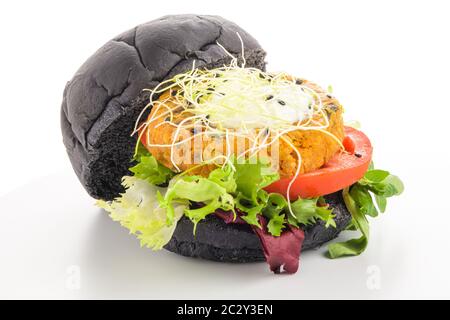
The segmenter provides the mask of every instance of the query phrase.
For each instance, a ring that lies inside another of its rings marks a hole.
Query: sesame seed
[[[326,108],[334,112],[338,110],[338,107],[334,104],[330,104],[326,106]]]
[[[286,105],[286,102],[282,100],[278,100],[277,102],[281,105],[283,106]]]
[[[359,153],[355,153],[354,155],[358,158],[361,158],[363,156]]]
[[[294,82],[298,85],[301,85],[303,82],[303,80],[299,79],[298,79]]]
[[[264,99],[267,101],[268,101],[274,98],[274,96],[273,95],[269,95]]]

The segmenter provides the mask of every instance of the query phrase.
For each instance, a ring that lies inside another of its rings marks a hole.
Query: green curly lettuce
[[[269,162],[262,160],[257,161],[249,160],[250,161],[237,163],[235,164],[236,188],[236,207],[246,214],[240,217],[249,224],[261,227],[257,216],[262,213],[269,203],[269,197],[267,192],[263,190],[263,188],[280,179],[278,172],[271,170]],[[272,230],[278,234],[280,230],[271,227],[275,224],[275,220],[278,221],[277,226],[280,226],[279,221],[282,219],[277,215],[271,215],[268,219],[275,219],[271,223],[269,220],[270,230]]]
[[[194,224],[194,232],[198,223],[208,215],[213,213],[218,209],[234,212],[236,207],[246,214],[242,218],[250,224],[259,225],[257,215],[261,213],[267,203],[267,194],[262,188],[279,179],[278,173],[267,170],[269,164],[260,162],[252,163],[248,162],[242,163],[235,161],[213,171],[206,177],[181,175],[174,177],[170,183],[167,191],[164,197],[158,196],[160,206],[167,209],[167,217],[169,224],[173,217],[173,203],[182,200],[187,200],[192,204],[201,204],[201,206],[196,208],[189,208],[185,209],[185,214]],[[270,223],[271,227],[275,220]]]
[[[128,229],[130,233],[135,234],[140,241],[141,246],[145,246],[154,250],[158,250],[168,243],[172,236],[176,226],[176,222],[182,217],[184,211],[187,206],[186,202],[179,202],[173,205],[173,217],[170,224],[167,223],[166,212],[164,208],[160,207],[157,198],[157,193],[163,193],[165,189],[154,186],[147,181],[136,177],[125,176],[122,181],[123,185],[127,190],[122,194],[116,200],[107,202],[102,200],[97,201],[97,205],[109,212],[112,219],[119,222],[123,226]]]
[[[278,173],[272,170],[268,161],[260,160],[233,161],[210,172],[207,178],[195,175],[191,176],[183,174],[176,175],[167,168],[163,166],[144,148],[139,147],[134,159],[137,163],[129,169],[135,176],[125,176],[122,182],[127,191],[111,202],[99,201],[98,205],[109,212],[112,219],[119,222],[139,238],[142,245],[157,250],[162,248],[170,239],[175,229],[178,220],[184,215],[194,223],[194,233],[199,222],[219,209],[235,213],[236,207],[244,214],[240,217],[250,224],[260,227],[259,216],[264,216],[267,220],[267,226],[269,233],[275,236],[280,236],[284,228],[289,224],[295,226],[311,224],[319,220],[325,221],[327,226],[334,225],[333,216],[327,207],[319,203],[318,199],[299,199],[292,203],[293,215],[289,213],[287,200],[280,194],[266,192],[263,188],[279,179]],[[166,184],[166,188],[156,186]]]
[[[208,215],[219,209],[227,211],[234,210],[234,201],[233,196],[228,193],[226,182],[221,180],[217,180],[219,176],[226,172],[214,172],[221,169],[217,169],[210,173],[210,177],[206,178],[199,176],[185,176],[177,177],[170,183],[164,197],[158,192],[159,205],[167,210],[167,220],[168,224],[172,223],[175,216],[175,204],[180,201],[189,201],[189,203],[200,203],[204,205],[196,209],[190,209],[186,208],[184,211],[185,215],[194,223],[194,233],[198,223]],[[222,177],[228,179],[226,175]]]
[[[154,185],[162,185],[168,182],[168,181],[176,174],[166,167],[162,165],[149,153],[147,149],[140,144],[134,157],[137,162],[137,164],[129,169],[133,173],[134,177],[145,180]]]
[[[289,216],[289,223],[296,226],[299,224],[303,225],[307,225],[314,224],[320,220],[325,222],[325,226],[327,227],[331,226],[336,227],[334,219],[335,215],[333,214],[333,210],[327,205],[322,197],[316,197],[318,198],[305,199],[299,198],[291,204],[291,206],[294,216]]]

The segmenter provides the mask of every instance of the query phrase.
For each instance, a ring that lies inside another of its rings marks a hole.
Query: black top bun
[[[142,89],[152,89],[162,81],[192,68],[194,59],[197,67],[212,68],[228,63],[231,58],[215,43],[218,42],[232,54],[239,57],[241,53],[241,43],[236,32],[241,36],[245,50],[246,66],[265,69],[265,52],[254,38],[237,25],[218,16],[180,15],[170,15],[138,26],[110,40],[86,61],[66,85],[63,98],[61,117],[63,140],[74,170],[83,186],[92,197],[111,201],[122,192],[121,178],[128,174],[137,137],[130,136],[139,113],[148,102],[148,92]],[[196,238],[192,234],[192,223],[185,217],[178,224],[172,239],[166,248],[171,251],[186,255],[222,261],[256,261],[264,258],[257,236],[245,225],[228,225],[212,215],[198,225]],[[335,211],[337,228],[325,228],[322,222],[307,228],[303,249],[313,248],[334,238],[349,222],[350,216],[339,194],[327,198]]]
[[[247,66],[264,69],[265,65],[265,53],[254,38],[235,24],[217,16],[181,15],[171,15],[138,26],[110,40],[84,63],[65,87],[61,116],[63,140],[73,167],[80,181],[92,197],[111,201],[122,191],[121,178],[127,174],[137,136],[129,137],[139,113],[148,101],[148,93],[141,91],[147,88],[153,88],[162,81],[192,68],[194,59],[197,67],[211,68],[221,66],[230,60],[226,53],[216,44],[216,40],[232,54],[239,55],[241,51],[241,43],[236,32],[241,36],[245,49]]]

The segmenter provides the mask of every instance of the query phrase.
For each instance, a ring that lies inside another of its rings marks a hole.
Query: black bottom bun
[[[185,256],[224,262],[252,262],[265,260],[263,251],[259,239],[249,225],[227,224],[221,219],[214,215],[210,215],[203,221],[198,224],[195,237],[193,234],[193,224],[188,218],[184,217],[179,221],[171,241],[165,247],[166,250]],[[306,250],[315,248],[337,237],[340,232],[345,229],[351,220],[351,216],[347,209],[343,200],[341,192],[338,192],[324,197],[332,209],[335,216],[336,228],[330,226],[327,229],[322,221],[316,223],[305,228],[305,239],[301,250]]]

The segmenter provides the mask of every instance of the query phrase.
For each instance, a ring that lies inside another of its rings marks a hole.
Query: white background
[[[449,174],[450,66],[450,7],[447,1],[207,1],[91,1],[11,1],[0,4],[1,49],[0,54],[0,137],[1,141],[0,226],[0,298],[431,298],[450,298],[449,194],[448,189]],[[323,257],[324,249],[304,253],[300,271],[293,276],[273,276],[264,263],[244,265],[221,264],[180,257],[167,252],[154,253],[140,248],[137,241],[95,206],[75,177],[64,149],[59,128],[59,115],[63,89],[76,70],[97,48],[120,32],[163,15],[176,13],[219,14],[239,24],[257,38],[268,53],[268,70],[284,71],[313,80],[324,86],[332,84],[336,95],[345,107],[347,120],[358,119],[375,145],[375,164],[400,176],[406,184],[405,194],[388,203],[388,212],[371,223],[372,236],[367,251],[359,257],[331,260]],[[80,286],[76,284],[78,270]]]

